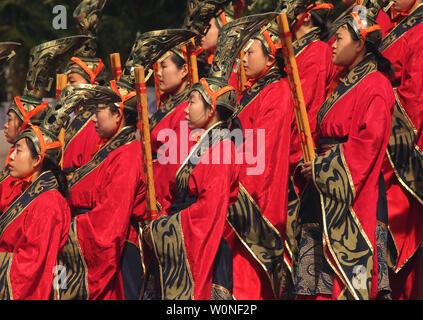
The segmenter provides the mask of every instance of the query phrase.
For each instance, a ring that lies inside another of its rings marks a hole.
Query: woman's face
[[[74,73],[69,73],[67,76],[67,84],[88,84],[89,82],[81,75],[79,73],[73,72]]]
[[[254,39],[252,44],[249,48],[245,55],[243,60],[245,73],[247,77],[255,78],[264,72],[266,68],[271,66],[274,62],[274,59],[270,56],[264,53],[259,40]]]
[[[210,19],[210,27],[207,32],[201,39],[201,47],[205,50],[209,51],[210,52],[214,52],[217,45],[217,41],[219,33],[219,29],[217,25],[217,22],[215,18]]]
[[[193,91],[190,95],[189,99],[189,103],[187,107],[186,107],[184,111],[186,115],[186,119],[188,122],[188,126],[191,131],[198,128],[206,128],[207,125],[214,112],[213,112],[212,108],[207,108],[202,98],[200,93],[197,91]]]
[[[35,168],[39,166],[41,157],[39,156],[34,159],[28,146],[26,139],[21,139],[16,142],[13,152],[10,156],[10,160],[9,165],[10,175],[15,178],[24,178],[28,176],[33,172]]]
[[[408,12],[412,10],[420,1],[410,0],[394,0],[393,6],[394,10],[395,10],[399,12]]]
[[[174,94],[178,92],[179,88],[181,88],[183,84],[188,73],[188,68],[186,64],[180,69],[177,66],[171,59],[173,53],[161,62],[161,67],[157,74],[159,81],[159,89],[164,92],[170,94]]]
[[[116,112],[112,112],[108,106],[104,104],[99,104],[96,109],[95,115],[94,115],[93,119],[97,133],[101,139],[109,139],[113,136],[116,131],[117,127],[120,123],[121,115],[120,111]]]
[[[342,25],[344,26],[339,27],[335,35],[335,40],[332,46],[333,52],[333,64],[341,66],[350,66],[358,56],[358,55],[363,49],[362,40],[358,41],[353,40],[349,31],[347,25]]]
[[[21,128],[22,122],[22,121],[17,115],[14,111],[10,110],[7,115],[8,117],[7,121],[4,126],[4,131],[5,137],[8,143],[13,145],[18,135]]]

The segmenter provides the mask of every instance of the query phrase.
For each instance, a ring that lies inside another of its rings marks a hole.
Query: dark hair
[[[176,65],[178,69],[182,69],[183,67],[187,62],[178,55],[173,52],[172,53],[170,56],[171,61]]]
[[[236,129],[240,129],[242,134],[243,130],[242,125],[240,120],[237,116],[233,118],[233,112],[229,110],[225,107],[218,104],[217,103],[216,110],[219,120],[225,122],[227,126],[230,130],[231,132]],[[212,106],[206,102],[202,95],[200,94],[201,100],[202,98],[203,103],[206,108],[212,108]]]
[[[275,56],[276,64],[278,68],[280,75],[281,78],[285,78],[287,75],[285,71],[285,63],[282,50],[281,48],[278,48],[275,53]],[[262,41],[260,41],[262,52],[266,55],[272,54],[267,50],[267,49],[265,46]]]
[[[314,27],[318,27],[320,30],[320,39],[323,40],[327,38],[329,32],[328,28],[327,21],[329,21],[332,11],[331,9],[320,9],[316,10],[312,10],[310,13],[312,22]]]
[[[390,60],[389,60],[383,56],[383,55],[379,50],[377,44],[374,44],[368,41],[365,41],[365,46],[367,54],[368,53],[372,53],[376,60],[377,66],[378,71],[384,73],[387,78],[391,80],[394,76],[395,70],[394,72],[394,67]],[[354,41],[358,41],[359,39],[357,35],[349,24],[347,24],[349,33]],[[377,41],[375,42],[379,42],[381,41]]]
[[[62,170],[59,165],[56,164],[49,159],[48,158],[44,158],[41,167],[41,173],[45,172],[46,171],[51,171],[54,175],[58,183],[58,190],[62,195],[62,196],[66,198],[69,192],[67,179],[65,174]],[[39,156],[32,141],[28,138],[25,138],[25,140],[29,149],[31,153],[32,158],[35,159]]]
[[[134,110],[126,108],[124,108],[123,111],[123,116],[125,121],[125,125],[128,126],[136,126],[138,119],[138,112]],[[117,113],[119,110],[120,109],[113,104],[111,104],[110,103],[109,108],[112,113]]]

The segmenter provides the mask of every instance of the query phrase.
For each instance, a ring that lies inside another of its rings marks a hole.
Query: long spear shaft
[[[143,163],[143,167],[146,180],[146,195],[147,203],[146,208],[148,216],[151,220],[155,220],[157,217],[157,210],[155,193],[154,180],[152,161],[152,155],[150,139],[150,133],[148,113],[147,96],[145,80],[145,72],[143,67],[134,67],[135,81],[135,86],[137,99],[138,117],[139,115],[138,128],[140,131],[142,139]]]
[[[288,19],[287,18],[286,13],[281,13],[277,18],[280,36],[282,43],[282,49],[286,65],[289,83],[294,104],[294,111],[300,139],[304,160],[306,162],[312,161],[315,157],[314,146],[309,123],[302,89],[299,75],[292,44],[292,36],[289,29]]]

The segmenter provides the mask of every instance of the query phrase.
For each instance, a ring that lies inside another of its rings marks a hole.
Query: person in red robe
[[[134,205],[138,198],[144,198],[144,178],[142,166],[142,153],[140,143],[135,136],[137,119],[136,100],[133,95],[117,105],[111,103],[98,105],[93,119],[98,134],[104,143],[91,160],[85,165],[74,171],[69,182],[69,193],[68,200],[72,214],[71,238],[73,246],[81,249],[76,256],[72,258],[72,262],[83,260],[82,270],[75,268],[75,273],[82,279],[76,284],[81,288],[76,299],[123,299],[124,295],[120,265],[120,261],[123,249],[128,236]],[[131,90],[123,85],[117,84],[119,95],[126,98]],[[67,298],[67,291],[62,295]]]
[[[405,18],[388,34],[384,38],[379,49],[393,64],[395,68],[395,75],[391,82],[395,88],[396,104],[392,121],[391,135],[383,168],[387,192],[388,218],[393,242],[392,249],[393,253],[390,278],[392,287],[392,299],[423,299],[423,282],[422,263],[423,253],[421,249],[423,238],[423,226],[421,222],[421,213],[423,209],[423,190],[420,186],[423,156],[420,149],[423,147],[421,106],[423,101],[423,85],[420,56],[423,51],[423,8],[422,1],[410,1],[396,1],[393,6],[394,10],[404,14]]]
[[[9,205],[11,200],[23,190],[13,182],[17,179],[10,177],[7,166],[9,161],[9,157],[12,152],[16,137],[31,124],[38,125],[41,120],[49,109],[48,103],[42,100],[48,80],[57,65],[61,62],[62,54],[70,54],[74,51],[76,46],[86,40],[82,37],[74,37],[72,38],[63,38],[38,45],[31,49],[32,54],[30,60],[26,80],[26,85],[21,96],[16,96],[13,100],[7,112],[8,119],[4,127],[4,133],[7,142],[12,145],[9,151],[5,166],[0,174],[0,212]],[[40,61],[40,57],[44,58]]]
[[[58,164],[61,158],[61,143],[58,139],[59,133],[68,116],[67,111],[72,108],[74,101],[82,101],[81,91],[77,92],[72,88],[67,88],[65,94],[59,98],[61,109],[50,109],[38,126],[30,125],[18,135],[13,151],[10,156],[9,168],[11,177],[16,178],[15,183],[20,186],[22,192],[16,196],[0,217],[0,263],[2,272],[0,274],[0,299],[13,299],[17,300],[26,299],[44,300],[58,298],[59,291],[67,286],[66,277],[66,268],[58,259],[68,238],[71,219],[70,209],[65,198],[68,193],[67,179]],[[54,122],[48,121],[52,117],[56,118]]]
[[[245,155],[240,175],[240,190],[237,203],[229,208],[228,221],[225,237],[231,248],[233,255],[234,298],[239,299],[274,299],[280,297],[283,259],[283,245],[286,226],[287,196],[280,192],[288,189],[289,149],[293,113],[290,89],[285,76],[280,41],[275,21],[265,30],[256,30],[257,34],[252,38],[246,48],[243,63],[250,87],[238,98],[235,115],[239,117],[243,131],[244,141],[238,141],[238,151]]]
[[[232,138],[239,141],[239,137],[227,129],[230,121],[232,131],[238,130],[233,113],[236,100],[235,89],[228,82],[236,57],[246,42],[256,30],[253,26],[264,25],[276,16],[263,14],[244,18],[227,24],[219,35],[217,48],[209,77],[203,78],[191,88],[189,104],[185,111],[189,129],[201,129],[202,135],[180,167],[171,183],[171,205],[164,209],[166,215],[160,217],[146,228],[145,239],[154,249],[157,262],[156,270],[148,282],[144,298],[152,298],[154,278],[160,279],[159,296],[165,299],[233,299],[233,265],[231,248],[223,237],[227,228],[226,223],[228,207],[236,203],[239,187],[239,161]]]
[[[301,173],[309,182],[308,187],[302,192],[301,207],[297,220],[296,234],[298,238],[294,264],[295,288],[298,299],[376,299],[378,294],[386,295],[390,292],[387,267],[386,244],[387,232],[386,228],[387,216],[382,216],[378,208],[380,188],[382,163],[389,138],[392,110],[395,102],[392,87],[388,79],[392,72],[392,64],[377,52],[381,37],[380,28],[371,15],[366,15],[367,27],[362,23],[363,14],[352,14],[347,15],[338,22],[335,41],[332,47],[334,51],[333,62],[346,68],[348,72],[322,106],[317,114],[318,142],[319,152],[314,160],[299,167]]]
[[[64,139],[64,152],[62,166],[69,173],[90,161],[100,141],[100,139],[96,133],[95,126],[92,120],[94,114],[93,110],[84,110],[80,108],[75,113],[73,118],[65,130]],[[66,72],[68,84],[88,84],[105,85],[106,68],[102,60],[96,56],[97,43],[95,39],[92,39],[78,50],[67,65]],[[96,37],[97,29],[98,28],[106,1],[95,0],[90,2],[89,7],[83,2],[75,9],[74,13],[80,33]]]
[[[159,88],[163,93],[158,110],[150,117],[151,145],[153,158],[153,165],[156,197],[160,206],[165,206],[169,199],[169,181],[173,179],[185,156],[179,154],[179,147],[175,159],[170,159],[165,147],[171,139],[175,140],[172,144],[179,143],[180,139],[185,138],[186,143],[190,143],[189,137],[189,131],[186,125],[184,111],[188,103],[189,84],[188,80],[189,74],[186,59],[181,49],[175,48],[161,58],[161,67],[157,74],[159,81]],[[184,130],[185,134],[181,138],[181,130]]]

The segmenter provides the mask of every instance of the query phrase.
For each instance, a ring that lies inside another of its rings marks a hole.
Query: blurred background
[[[0,0],[0,42],[11,41],[23,44],[17,49],[16,55],[10,62],[0,67],[0,164],[3,164],[9,147],[4,140],[3,130],[7,109],[13,97],[22,94],[27,70],[29,49],[44,42],[64,37],[78,35],[76,24],[72,16],[74,10],[82,0]],[[137,34],[153,30],[176,28],[181,27],[184,21],[187,0],[108,0],[104,9],[102,19],[98,31],[98,45],[97,56],[101,58],[110,71],[110,54],[116,52],[120,53],[122,64],[126,61]],[[53,8],[58,5],[63,5],[67,11],[67,30],[55,30],[52,23],[57,14],[53,14]],[[253,7],[246,11],[245,15],[270,11],[276,8],[279,0],[257,0]],[[342,10],[343,6],[341,0],[331,0],[337,11]],[[47,96],[53,100],[55,90],[54,85]],[[155,99],[154,90],[149,90],[149,97]],[[108,79],[112,79],[111,73]]]

